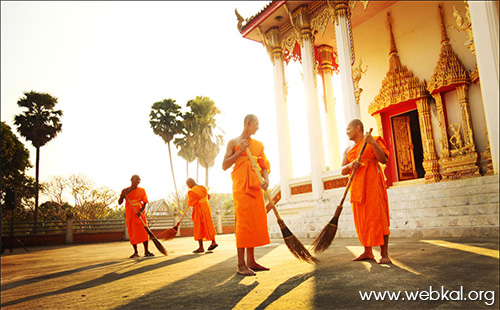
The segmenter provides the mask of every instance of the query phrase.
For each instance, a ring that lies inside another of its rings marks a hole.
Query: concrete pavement
[[[495,238],[455,238],[426,241],[413,238],[391,238],[389,251],[394,265],[380,265],[374,262],[352,262],[351,259],[362,252],[358,239],[336,239],[327,251],[317,256],[321,261],[314,266],[297,260],[289,252],[282,239],[272,240],[271,245],[255,249],[258,262],[272,269],[250,277],[236,275],[236,254],[234,234],[217,235],[218,248],[211,253],[196,254],[190,253],[198,246],[192,237],[182,237],[163,243],[169,252],[168,256],[162,256],[150,241],[150,250],[157,256],[150,258],[143,257],[143,247],[139,244],[140,258],[129,259],[133,249],[128,242],[103,243],[99,244],[31,247],[27,253],[23,248],[15,248],[11,254],[8,248],[1,257],[1,309],[10,309],[289,309],[499,309],[499,240]],[[308,247],[312,239],[300,240]],[[206,249],[210,242],[205,242]]]

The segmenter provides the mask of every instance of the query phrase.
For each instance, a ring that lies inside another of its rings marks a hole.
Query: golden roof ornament
[[[428,85],[428,91],[432,94],[440,92],[445,92],[454,89],[456,85],[466,84],[470,84],[470,80],[468,72],[457,56],[454,52],[451,46],[450,41],[447,35],[444,23],[441,6],[438,6],[441,28],[441,45],[442,43],[441,51],[437,65],[431,78]]]
[[[390,20],[390,14],[388,11],[387,18],[390,37],[390,57],[389,62],[390,66],[385,78],[384,79],[380,91],[368,108],[368,112],[373,115],[392,105],[412,100],[416,100],[427,96],[425,81],[421,82],[414,76],[412,72],[408,70],[406,66],[402,66],[400,61],[395,43]]]

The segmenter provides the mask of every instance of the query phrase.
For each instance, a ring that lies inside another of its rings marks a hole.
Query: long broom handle
[[[353,179],[354,175],[356,171],[353,171],[350,176],[344,192],[343,196],[335,213],[335,216],[339,216],[342,209],[343,204],[348,192]],[[367,145],[367,143],[365,140],[364,142],[361,149],[357,159],[357,161],[360,161],[363,153]],[[372,133],[373,129],[374,128],[370,128],[369,133],[370,134]]]
[[[257,165],[248,147],[247,146],[246,151],[248,156],[252,164],[253,168],[257,175],[260,183],[262,185],[264,181],[260,173]],[[281,220],[281,218],[275,206],[272,198],[267,189],[264,191],[266,195],[273,210],[275,215],[278,220]]]
[[[188,209],[189,209],[189,204],[184,211],[184,212],[181,218],[178,223],[179,225],[180,223],[183,219],[186,214]]]

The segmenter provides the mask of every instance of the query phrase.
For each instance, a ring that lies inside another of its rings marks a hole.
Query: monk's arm
[[[266,191],[269,185],[269,182],[268,173],[267,169],[263,168],[261,170],[261,174],[264,182],[261,184],[261,188]]]
[[[350,149],[350,147],[349,147],[345,149],[342,162],[341,173],[342,175],[346,175],[357,169],[361,164],[361,163],[356,160],[350,163],[349,163],[347,155]]]
[[[378,161],[383,164],[386,164],[388,160],[387,156],[380,146],[378,144],[371,134],[367,134],[365,137],[365,141],[369,144],[370,144]]]
[[[118,203],[120,205],[122,204],[124,199],[125,199],[125,197],[129,192],[130,194],[130,187],[123,189],[119,198]]]
[[[236,146],[236,141],[233,139],[228,142],[226,153],[223,162],[222,167],[224,171],[230,168],[236,161],[242,152],[245,151],[246,147],[243,142],[243,141],[247,142],[244,139],[241,144],[240,142],[240,147],[235,153],[234,149]]]

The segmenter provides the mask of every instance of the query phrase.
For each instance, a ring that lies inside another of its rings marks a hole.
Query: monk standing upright
[[[384,140],[380,137],[374,137],[369,133],[364,134],[364,127],[362,122],[358,118],[349,122],[346,132],[350,140],[354,141],[355,145],[349,147],[345,150],[342,165],[342,174],[344,175],[356,172],[352,180],[350,193],[355,226],[358,238],[364,247],[364,252],[358,257],[353,259],[354,261],[369,260],[373,260],[374,256],[372,250],[373,246],[381,246],[381,259],[377,262],[380,264],[389,264],[391,261],[388,255],[388,243],[390,231],[389,211],[387,189],[382,169],[379,163],[387,164],[389,152],[385,146]],[[356,161],[365,140],[367,145],[360,161]]]
[[[203,186],[197,185],[193,178],[187,178],[186,184],[190,190],[188,192],[188,206],[193,207],[192,218],[194,225],[194,239],[198,241],[199,245],[198,249],[194,250],[193,253],[204,253],[203,241],[207,240],[212,242],[208,249],[210,251],[216,248],[218,245],[215,240],[216,231],[212,219],[210,206],[208,202],[210,196],[207,192],[207,189]]]
[[[125,209],[127,230],[129,235],[129,239],[135,252],[129,258],[134,258],[139,256],[137,246],[138,243],[143,243],[144,247],[145,256],[154,256],[154,253],[149,252],[148,247],[149,236],[140,218],[140,216],[147,226],[147,221],[144,213],[143,213],[148,202],[148,199],[144,188],[137,187],[141,181],[139,175],[133,175],[131,179],[131,186],[122,190],[118,203],[120,206],[125,198],[126,200]]]
[[[254,114],[250,114],[245,117],[243,131],[241,135],[229,141],[222,166],[224,171],[234,165],[231,175],[233,183],[233,198],[235,209],[235,231],[238,261],[237,273],[242,275],[249,276],[255,275],[254,271],[269,270],[269,268],[262,266],[255,261],[254,252],[254,248],[258,246],[262,246],[270,243],[267,221],[267,215],[262,190],[267,190],[269,185],[268,176],[270,169],[270,164],[264,152],[264,147],[262,143],[250,137],[259,129],[258,119]],[[261,185],[255,171],[253,170],[251,162],[246,151],[247,147],[258,164],[262,176],[264,181]],[[247,258],[245,263],[245,249]]]

